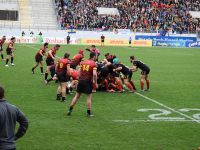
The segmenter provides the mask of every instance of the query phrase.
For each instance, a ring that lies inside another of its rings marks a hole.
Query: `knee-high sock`
[[[144,81],[140,80],[141,90],[144,90]]]
[[[125,84],[131,91],[135,91],[134,90],[131,84],[127,82]]]
[[[147,79],[146,81],[147,87],[148,90],[150,86],[150,80]]]
[[[136,89],[135,85],[133,81],[130,81],[131,84],[134,90],[136,90]]]
[[[14,59],[14,57],[11,57],[11,63],[13,63]]]

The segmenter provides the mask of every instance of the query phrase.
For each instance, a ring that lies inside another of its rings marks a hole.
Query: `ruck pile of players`
[[[98,88],[94,83],[93,88],[93,92],[96,92],[96,90],[111,92],[124,92],[126,88],[130,92],[135,93],[133,92],[137,90],[132,79],[132,75],[135,70],[136,72],[138,68],[142,70],[140,82],[141,82],[141,91],[144,91],[144,86],[145,80],[147,86],[146,90],[149,90],[149,86],[150,82],[148,78],[148,75],[150,71],[149,67],[141,61],[137,60],[134,56],[130,56],[130,62],[134,65],[130,68],[121,63],[119,59],[114,55],[107,53],[105,54],[105,58],[101,61],[97,60],[100,54],[100,52],[95,45],[92,45],[90,49],[85,49],[91,53],[95,53],[96,57],[95,61],[97,70],[97,78]],[[83,70],[86,71],[88,70],[87,66],[82,65],[82,61],[85,61],[84,54],[84,50],[82,49],[78,51],[78,54],[74,55],[71,60],[69,59],[70,53],[65,53],[63,58],[56,57],[56,53],[59,49],[61,45],[56,45],[48,51],[46,55],[46,51],[48,47],[48,43],[44,43],[44,44],[38,51],[35,57],[36,63],[32,69],[33,74],[36,67],[40,64],[41,74],[43,74],[43,57],[46,56],[46,60],[47,68],[45,74],[45,83],[47,84],[53,80],[58,80],[59,84],[57,95],[57,100],[61,100],[64,101],[66,96],[66,90],[67,93],[73,89],[77,89],[76,88],[79,78],[79,70],[77,70],[77,66],[83,67]],[[48,80],[48,75],[50,73],[51,76]],[[56,58],[58,58],[58,62],[56,64]]]
[[[87,94],[87,116],[92,116],[91,111],[91,101],[92,93],[98,91],[96,90],[111,92],[118,92],[123,93],[126,89],[133,94],[137,90],[132,79],[132,74],[139,69],[141,70],[140,87],[140,91],[149,91],[150,82],[148,76],[150,69],[146,64],[138,60],[134,56],[130,56],[130,62],[134,65],[130,68],[126,66],[114,55],[107,53],[106,52],[105,57],[101,62],[98,58],[101,52],[93,44],[90,49],[80,49],[77,54],[73,56],[71,60],[69,59],[70,55],[68,52],[64,54],[63,58],[57,57],[56,52],[60,49],[60,45],[56,44],[47,52],[49,44],[45,42],[42,47],[38,50],[35,56],[35,64],[31,70],[34,75],[36,68],[40,65],[41,74],[45,76],[44,80],[46,84],[54,80],[58,83],[57,95],[56,99],[62,102],[66,101],[66,94],[73,90],[76,90],[76,94],[72,100],[69,110],[67,115],[71,115],[71,113],[77,101],[82,93]],[[8,62],[11,57],[11,65],[15,66],[13,65],[14,56],[14,47],[15,39],[13,36],[7,46],[6,52],[7,54],[5,67],[9,67]],[[6,39],[4,35],[0,41],[0,50],[2,59],[4,59],[3,54],[3,44]],[[90,52],[90,57],[88,60],[84,58],[84,54],[85,50]],[[44,57],[46,60],[46,70],[44,73],[43,66],[44,66],[43,61]],[[144,90],[144,85],[146,81],[147,88]],[[47,78],[50,73],[51,77]]]

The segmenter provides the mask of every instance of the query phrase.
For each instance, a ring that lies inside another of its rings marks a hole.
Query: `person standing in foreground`
[[[3,99],[4,97],[4,88],[0,86],[0,150],[15,150],[16,148],[15,141],[22,137],[26,132],[28,128],[28,121],[24,114],[15,106],[10,104],[5,100]],[[19,127],[17,132],[15,134],[15,130],[16,122],[18,122],[20,126]]]
[[[16,38],[14,37],[12,37],[10,42],[8,44],[6,51],[7,52],[6,65],[4,66],[8,67],[9,65],[8,64],[10,57],[11,59],[11,65],[14,66],[14,62],[13,64],[14,58],[14,53],[15,47],[14,49],[14,44],[16,40]]]
[[[146,79],[147,88],[146,90],[148,91],[150,87],[150,79],[149,81],[148,76],[150,72],[150,68],[144,63],[138,60],[136,60],[135,56],[130,56],[130,62],[133,63],[133,67],[129,69],[132,71],[137,71],[138,67],[141,71],[141,75],[140,79],[141,91],[144,91],[144,83]]]
[[[82,93],[88,94],[87,95],[87,115],[88,117],[92,117],[93,116],[91,112],[91,102],[92,94],[93,84],[95,84],[97,88],[97,70],[95,60],[96,62],[96,54],[94,53],[90,53],[90,59],[88,60],[84,60],[81,64],[80,69],[79,82],[78,80],[77,90],[76,94],[71,103],[70,106],[69,110],[67,114],[69,116],[71,115],[72,111],[75,106],[76,103],[80,97]]]

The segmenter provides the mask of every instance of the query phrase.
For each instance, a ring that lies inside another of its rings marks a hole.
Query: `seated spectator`
[[[58,19],[60,24],[63,29],[73,28],[87,30],[101,29],[102,30],[130,29],[134,31],[145,32],[159,32],[165,30],[165,28],[170,28],[174,32],[181,34],[182,33],[196,32],[197,27],[200,23],[200,19],[194,19],[189,13],[189,11],[200,11],[200,0],[156,0],[152,1],[146,0],[99,0],[95,1],[87,0],[55,0],[58,12]],[[119,12],[120,16],[110,15],[98,15],[97,7],[113,8],[117,8]]]

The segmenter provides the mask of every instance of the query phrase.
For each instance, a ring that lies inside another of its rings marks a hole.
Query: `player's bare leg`
[[[12,52],[11,57],[11,65],[14,66],[16,64],[13,63],[14,59],[14,54]]]
[[[8,67],[9,66],[8,63],[10,59],[11,55],[7,55],[6,58],[6,65],[4,66]]]
[[[36,64],[33,66],[32,71],[33,75],[34,73],[35,68],[36,69],[39,64],[37,61]]]
[[[63,103],[66,99],[66,93],[67,83],[65,82],[61,83],[60,82],[61,88],[62,101]]]
[[[57,90],[57,96],[56,100],[61,100],[61,84],[59,83]]]
[[[134,89],[131,84],[128,80],[129,79],[124,79],[124,84],[125,84],[127,88],[130,88],[128,89],[132,92],[134,92]]]
[[[43,69],[43,61],[40,62],[40,68],[42,76],[44,74]]]
[[[76,104],[81,95],[81,93],[76,92],[76,94],[72,100],[71,104],[70,105],[69,111],[67,113],[68,116],[70,116],[72,112],[72,111]]]
[[[4,62],[5,59],[4,58],[3,51],[0,51],[1,57]]]
[[[148,79],[148,75],[145,76],[145,77],[147,88],[146,90],[149,91],[150,85],[150,80]]]
[[[87,97],[87,103],[86,101],[87,109],[87,115],[88,117],[92,117],[93,115],[91,113],[91,107],[92,101],[91,103],[92,95],[93,94],[88,94]]]
[[[144,91],[144,85],[145,79],[145,75],[141,75],[140,82],[141,87],[141,91]]]
[[[50,71],[49,68],[50,70],[50,66],[47,66],[45,73],[45,81],[46,85],[48,82],[47,81],[48,75]]]

